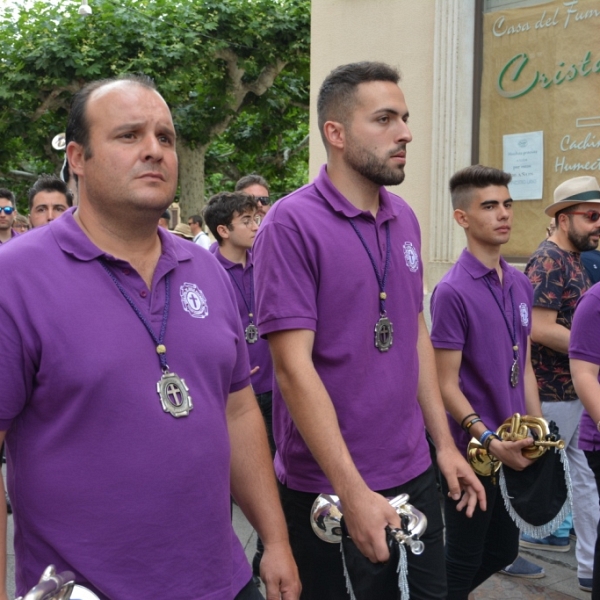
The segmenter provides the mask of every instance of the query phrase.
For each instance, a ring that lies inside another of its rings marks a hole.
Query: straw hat
[[[555,189],[554,196],[554,203],[545,208],[545,213],[549,216],[554,217],[557,212],[565,208],[582,203],[589,202],[600,203],[600,187],[596,178],[592,176],[580,176],[568,180],[562,183]]]
[[[180,223],[175,226],[175,227],[172,231],[173,234],[178,236],[192,241],[194,237],[191,230],[190,226],[188,224]]]

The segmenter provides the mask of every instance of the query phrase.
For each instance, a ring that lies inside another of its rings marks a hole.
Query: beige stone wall
[[[434,0],[422,0],[312,0],[310,175],[312,179],[326,159],[324,148],[317,127],[315,106],[319,87],[326,75],[338,65],[364,60],[380,60],[398,67],[402,74],[401,86],[404,92],[410,114],[409,123],[414,139],[408,146],[407,153],[406,179],[402,185],[390,189],[405,198],[416,212],[424,233],[428,230],[431,169],[431,139],[433,39],[434,35]],[[424,234],[424,255],[428,250],[428,242]],[[425,264],[429,256],[423,256]]]

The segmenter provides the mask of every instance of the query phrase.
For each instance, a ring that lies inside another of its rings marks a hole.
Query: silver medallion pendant
[[[256,343],[259,338],[259,333],[257,327],[252,322],[245,328],[245,338],[248,344],[252,344]]]
[[[515,359],[511,367],[510,376],[510,383],[513,388],[517,387],[517,386],[519,382],[519,366],[516,359]]]
[[[393,343],[393,326],[390,320],[385,316],[381,316],[375,327],[375,345],[379,350],[381,352],[385,352],[389,350]]]
[[[171,372],[164,372],[161,378],[157,384],[157,389],[163,410],[169,413],[176,418],[189,416],[189,411],[193,408],[191,396],[188,394],[189,390],[183,379]]]

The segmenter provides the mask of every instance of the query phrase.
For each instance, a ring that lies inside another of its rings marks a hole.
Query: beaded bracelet
[[[480,416],[476,413],[470,413],[462,419],[460,426],[463,430],[465,427],[465,422],[471,417],[478,417]]]

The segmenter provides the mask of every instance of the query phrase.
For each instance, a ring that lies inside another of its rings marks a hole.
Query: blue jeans
[[[457,503],[447,496],[448,488],[446,481],[441,481],[445,499],[444,511],[446,528],[446,563],[448,586],[448,600],[467,600],[468,594],[495,573],[513,562],[518,553],[519,530],[505,508],[499,485],[493,482],[491,477],[479,477],[486,491],[487,511],[482,511],[478,506],[471,518],[467,517],[464,511],[456,511]]]
[[[280,484],[282,504],[288,525],[291,545],[299,571],[302,584],[301,600],[348,600],[349,596],[346,587],[339,544],[331,544],[320,540],[312,530],[310,522],[311,507],[318,494],[292,490]],[[387,497],[393,497],[405,492],[410,495],[410,503],[426,515],[428,522],[427,530],[421,538],[425,545],[425,551],[419,556],[414,555],[407,548],[408,578],[411,600],[430,600],[446,598],[446,586],[443,543],[443,524],[433,466],[424,473],[402,485],[378,492]]]

